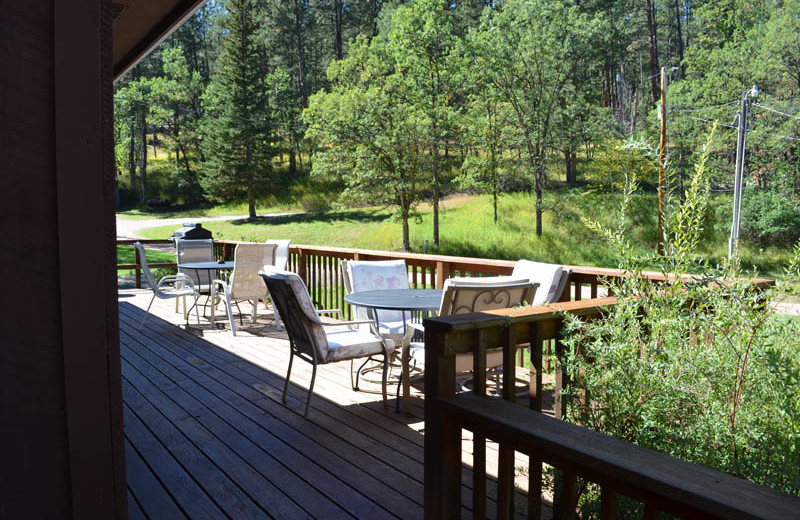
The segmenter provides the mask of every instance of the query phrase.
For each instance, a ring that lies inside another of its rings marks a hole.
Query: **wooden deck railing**
[[[617,518],[617,495],[623,495],[644,503],[644,518],[658,518],[661,511],[684,518],[797,518],[800,513],[800,499],[722,473],[666,456],[540,413],[541,401],[542,345],[548,338],[558,340],[563,311],[590,318],[601,316],[604,309],[616,303],[613,297],[556,304],[557,309],[544,307],[450,316],[426,320],[424,497],[425,517],[429,519],[460,518],[462,479],[462,428],[473,432],[473,518],[486,518],[486,441],[498,442],[497,519],[514,518],[515,451],[529,456],[527,515],[535,519],[542,518],[543,467],[545,463],[560,471],[558,501],[553,506],[553,517],[572,520],[576,514],[579,477],[601,486],[601,519]],[[503,347],[504,359],[512,359],[519,343],[529,343],[532,347],[529,409],[515,403],[515,371],[511,363],[504,363],[502,398],[486,396],[486,348]],[[456,394],[455,355],[475,352],[473,392]],[[563,375],[557,373],[556,389],[557,395],[565,383]],[[561,416],[563,408],[556,395],[556,418]]]

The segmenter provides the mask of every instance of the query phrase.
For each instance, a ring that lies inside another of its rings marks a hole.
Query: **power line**
[[[786,113],[774,108],[764,105],[757,103],[753,103],[754,106],[782,115],[786,117],[792,118],[795,119],[800,120],[800,116],[795,115]]]

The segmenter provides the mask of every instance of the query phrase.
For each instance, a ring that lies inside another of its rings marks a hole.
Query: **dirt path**
[[[183,223],[190,222],[200,223],[211,221],[241,220],[249,218],[248,215],[227,215],[229,216],[209,217],[184,217],[153,219],[128,219],[117,216],[116,220],[117,236],[118,239],[129,239],[144,238],[139,235],[139,232],[147,228],[167,226],[174,226],[177,230]],[[276,217],[296,214],[299,212],[281,212],[275,213],[258,214],[259,217]]]
[[[234,215],[232,216],[210,217],[186,217],[155,219],[128,219],[117,216],[116,221],[117,237],[121,239],[129,239],[142,238],[138,233],[147,228],[167,226],[174,226],[177,230],[184,222],[198,222],[217,221],[247,219],[248,215]]]

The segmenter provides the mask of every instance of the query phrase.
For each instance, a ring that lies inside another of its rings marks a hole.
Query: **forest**
[[[732,193],[739,119],[746,134],[744,232],[762,244],[790,243],[800,238],[800,0],[562,0],[529,0],[438,2],[434,0],[319,0],[210,0],[150,55],[119,80],[115,88],[116,161],[121,205],[179,205],[183,207],[245,201],[252,218],[260,204],[288,200],[307,209],[368,205],[388,207],[402,224],[403,249],[410,250],[409,227],[423,203],[432,208],[432,240],[438,246],[440,200],[455,193],[487,193],[497,222],[497,198],[512,192],[530,192],[537,236],[542,234],[545,193],[557,187],[619,193],[635,171],[644,189],[656,190],[662,89],[666,99],[664,156],[667,194],[678,202],[684,197],[697,157],[713,126],[717,126],[705,167],[713,193]],[[153,168],[158,153],[169,157]]]

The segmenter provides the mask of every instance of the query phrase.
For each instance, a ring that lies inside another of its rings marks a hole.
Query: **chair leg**
[[[193,306],[195,310],[198,327],[200,324],[199,314],[198,305],[199,295],[195,294],[194,297],[194,304]],[[188,321],[188,314],[187,316],[187,323]]]
[[[156,296],[155,293],[154,293],[147,308],[145,312],[145,314],[141,322],[140,323],[140,327],[144,325],[145,321],[149,315],[149,312],[153,302],[154,302]]]
[[[387,385],[388,371],[389,365],[388,354],[384,353],[383,369],[382,380],[382,392],[383,404],[385,411],[388,407],[387,400]]]
[[[359,391],[359,387],[358,383],[360,374],[364,368],[371,359],[368,357],[361,365],[355,373],[355,383],[353,380],[353,372],[354,360],[351,360],[351,386],[354,391]]]
[[[317,365],[314,363],[312,371],[312,376],[308,392],[306,405],[305,409],[304,418],[308,417],[310,407],[310,403],[312,398],[316,375],[317,369]]]
[[[282,331],[281,321],[280,316],[273,302],[273,308],[276,325],[276,327],[278,331]]]
[[[225,301],[226,309],[231,327],[232,336],[236,336],[235,325],[235,320],[233,315],[232,310],[230,295],[227,291],[225,294]]]
[[[287,371],[287,375],[285,381],[284,389],[282,397],[282,400],[284,404],[287,402],[287,398],[288,390],[290,382],[290,378],[293,364],[294,352],[290,350],[290,358],[289,365]]]

